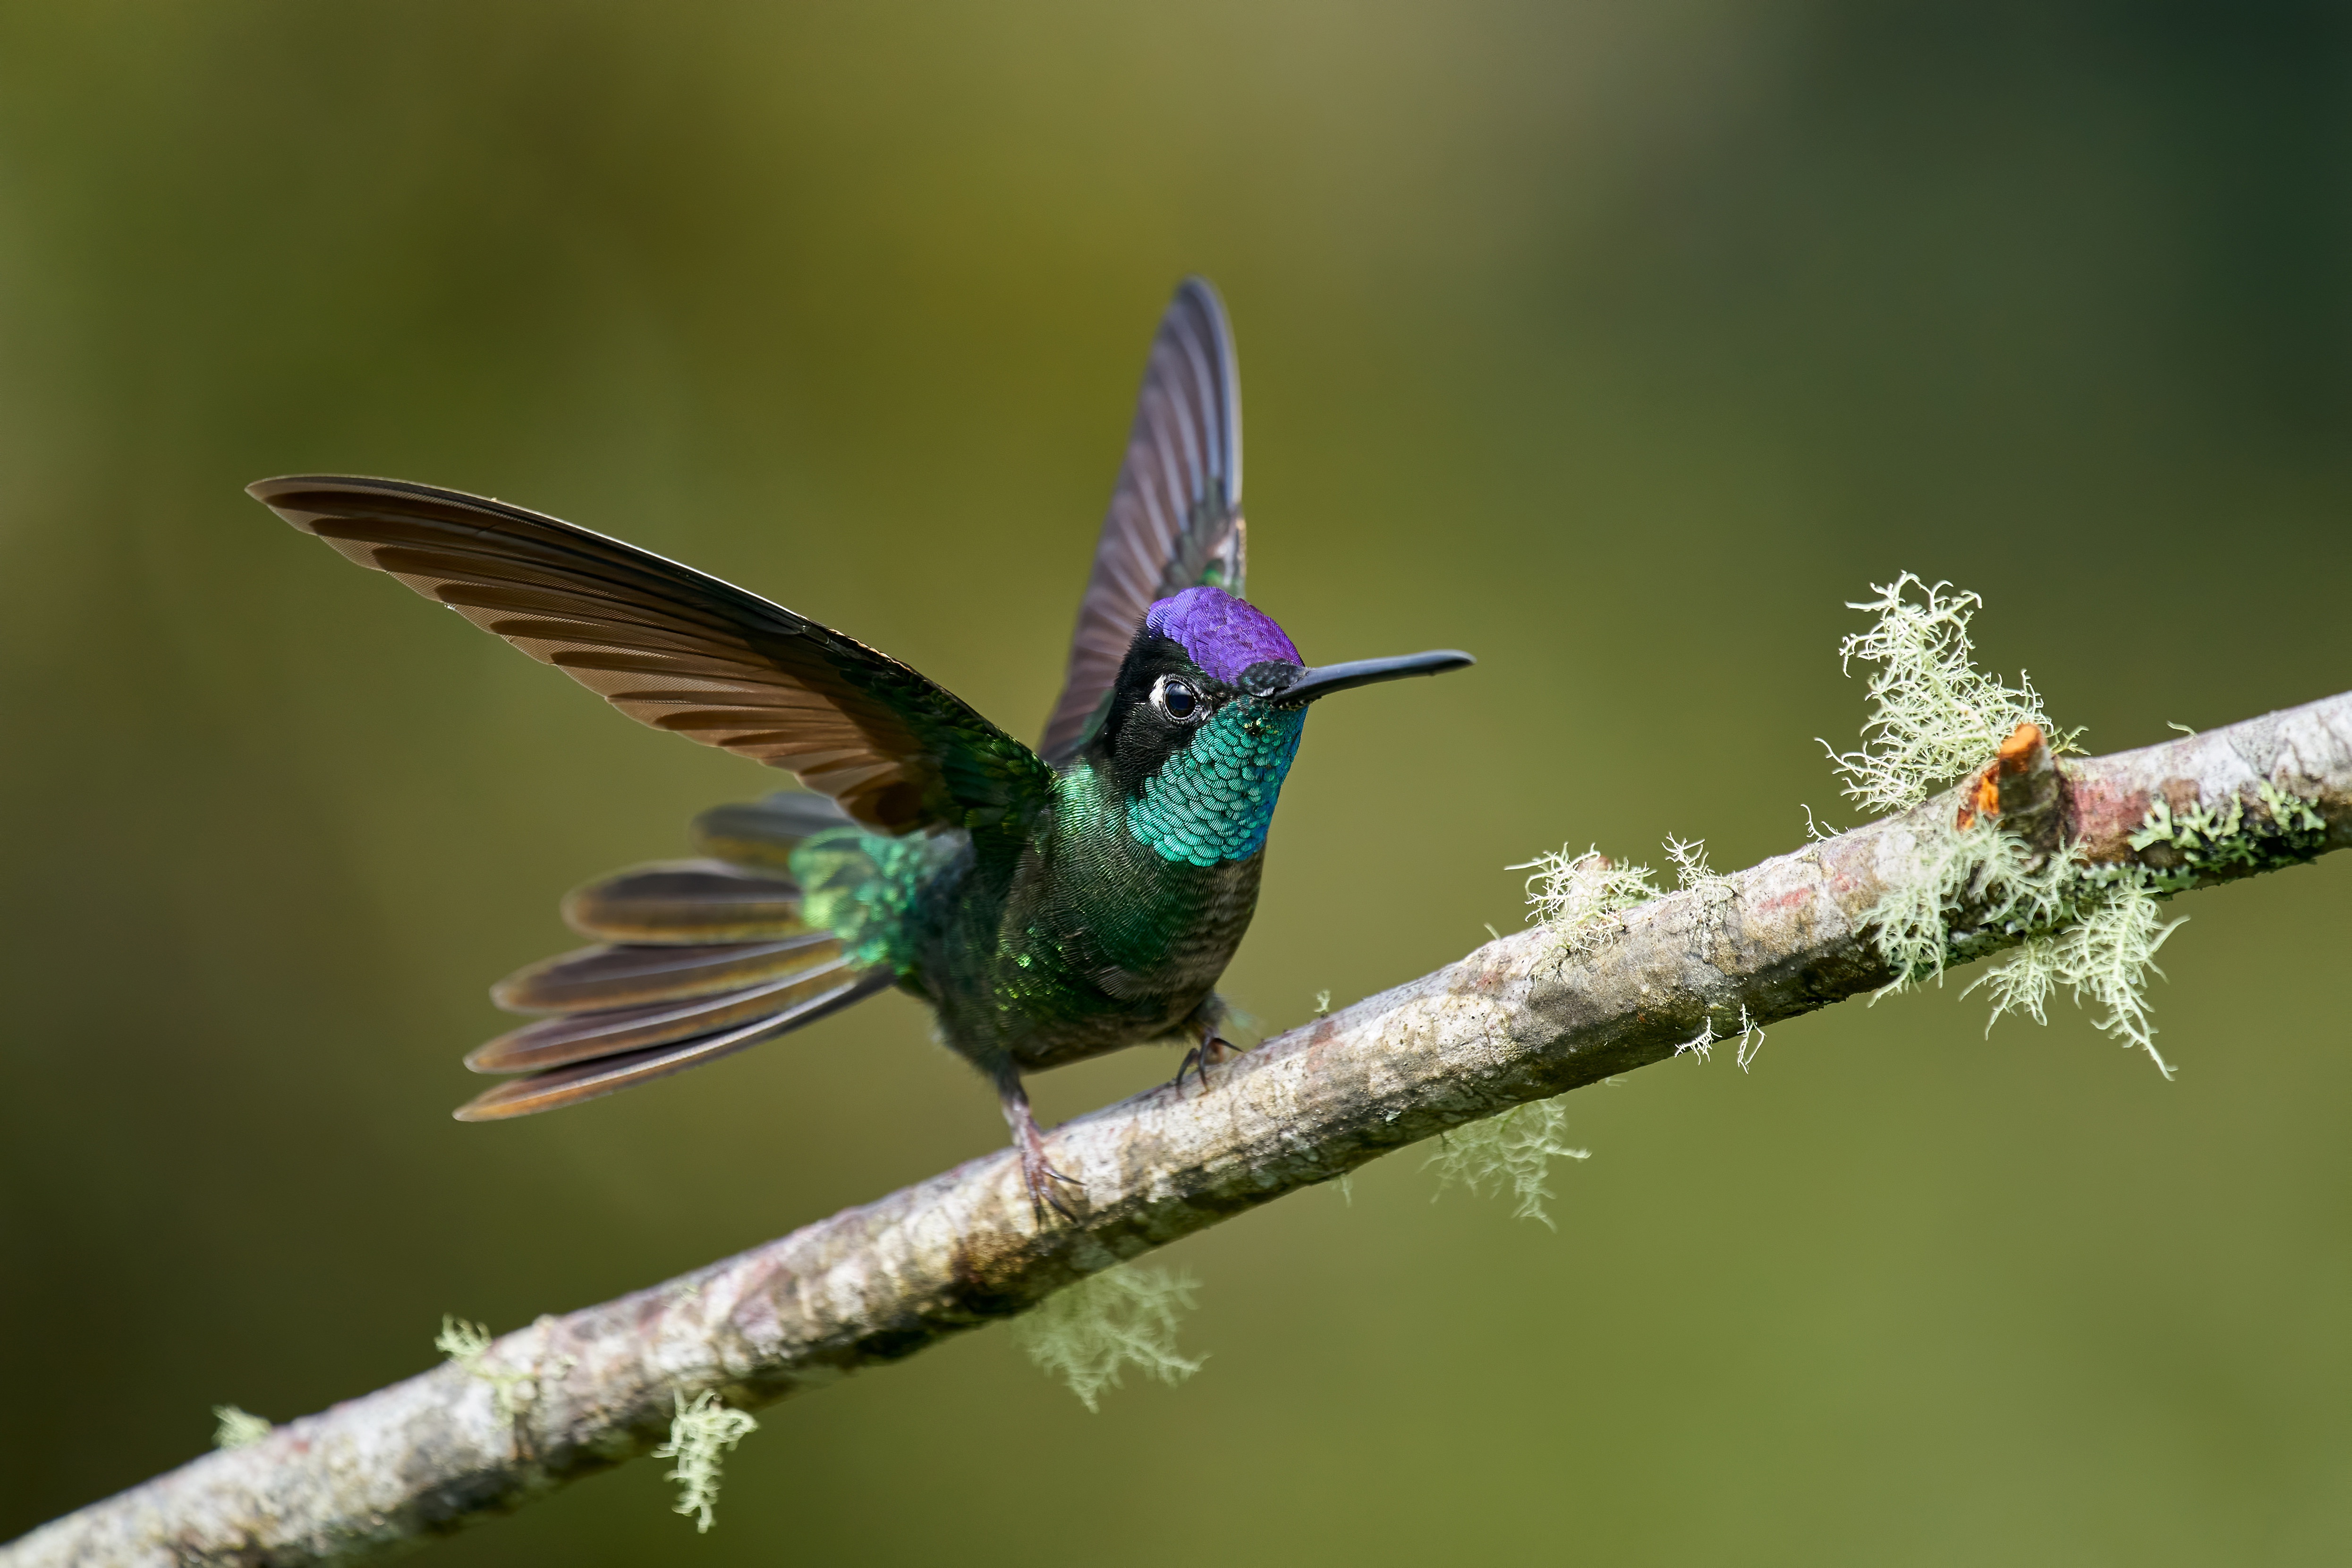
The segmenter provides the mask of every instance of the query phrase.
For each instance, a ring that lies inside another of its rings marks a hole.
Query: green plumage
[[[1283,630],[1244,601],[1238,384],[1230,332],[1213,291],[1197,278],[1181,287],[1155,339],[1128,448],[1072,640],[1067,681],[1034,751],[917,671],[781,605],[621,541],[497,500],[395,480],[309,475],[258,482],[250,491],[289,522],[561,670],[640,722],[793,772],[807,790],[707,813],[697,828],[707,860],[635,868],[574,893],[565,919],[602,945],[530,967],[493,990],[503,1007],[544,1015],[469,1054],[475,1071],[519,1074],[458,1109],[461,1120],[496,1120],[569,1105],[713,1060],[798,1028],[895,984],[932,1004],[946,1041],[995,1082],[1037,1203],[1066,1207],[1021,1082],[1022,1073],[1174,1035],[1213,1059],[1223,1008],[1213,990],[1251,922],[1270,821],[1311,701],[1333,690],[1467,664],[1455,653],[1307,669]]]
[[[1213,1026],[1213,988],[1248,927],[1259,882],[1266,821],[1300,730],[1299,715],[1268,714],[1251,727],[1271,737],[1276,760],[1187,771],[1169,768],[1134,800],[1090,760],[1061,772],[1017,846],[941,836],[912,841],[845,829],[815,835],[792,854],[791,870],[805,891],[806,918],[836,933],[862,962],[887,965],[900,986],[933,1004],[948,1043],[994,1077],[1066,1063],[1129,1045]],[[1170,798],[1185,802],[1188,844],[1180,859],[1166,853],[1164,831],[1138,825],[1170,816]],[[1242,846],[1247,852],[1223,858],[1202,845]],[[1222,789],[1213,795],[1201,781],[1203,773]]]

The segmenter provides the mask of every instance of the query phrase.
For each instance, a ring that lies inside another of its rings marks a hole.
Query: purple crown
[[[1232,683],[1254,664],[1276,660],[1303,666],[1303,662],[1289,638],[1273,620],[1245,602],[1213,586],[1195,587],[1153,603],[1145,616],[1145,626],[1177,642],[1202,671],[1219,681]]]

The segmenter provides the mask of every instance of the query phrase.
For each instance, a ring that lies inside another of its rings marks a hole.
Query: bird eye
[[[1179,722],[1190,722],[1198,716],[1201,706],[1199,695],[1189,683],[1180,678],[1163,676],[1154,688],[1152,701],[1167,716]]]

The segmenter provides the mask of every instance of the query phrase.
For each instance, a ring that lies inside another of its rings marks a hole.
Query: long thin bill
[[[1471,655],[1457,650],[1438,650],[1405,655],[1309,667],[1268,699],[1285,706],[1310,702],[1339,691],[1412,676],[1432,675],[1470,666],[1476,662]]]

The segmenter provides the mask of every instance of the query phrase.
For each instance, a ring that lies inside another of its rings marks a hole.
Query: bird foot
[[[1048,1208],[1075,1223],[1079,1218],[1053,1183],[1059,1183],[1083,1191],[1084,1183],[1054,1168],[1047,1156],[1043,1134],[1024,1105],[1014,1125],[1014,1140],[1025,1186],[1039,1223],[1044,1224]]]
[[[1204,1093],[1208,1086],[1207,1076],[1210,1066],[1221,1066],[1243,1051],[1215,1034],[1206,1034],[1199,1045],[1188,1051],[1180,1066],[1174,1085],[1181,1093],[1187,1071],[1195,1073]]]
[[[1043,1222],[1047,1207],[1074,1222],[1079,1217],[1052,1183],[1061,1183],[1083,1190],[1083,1183],[1054,1168],[1046,1158],[1041,1137],[1033,1133],[1029,1140],[1024,1141],[1020,1151],[1024,1179],[1038,1218]]]

